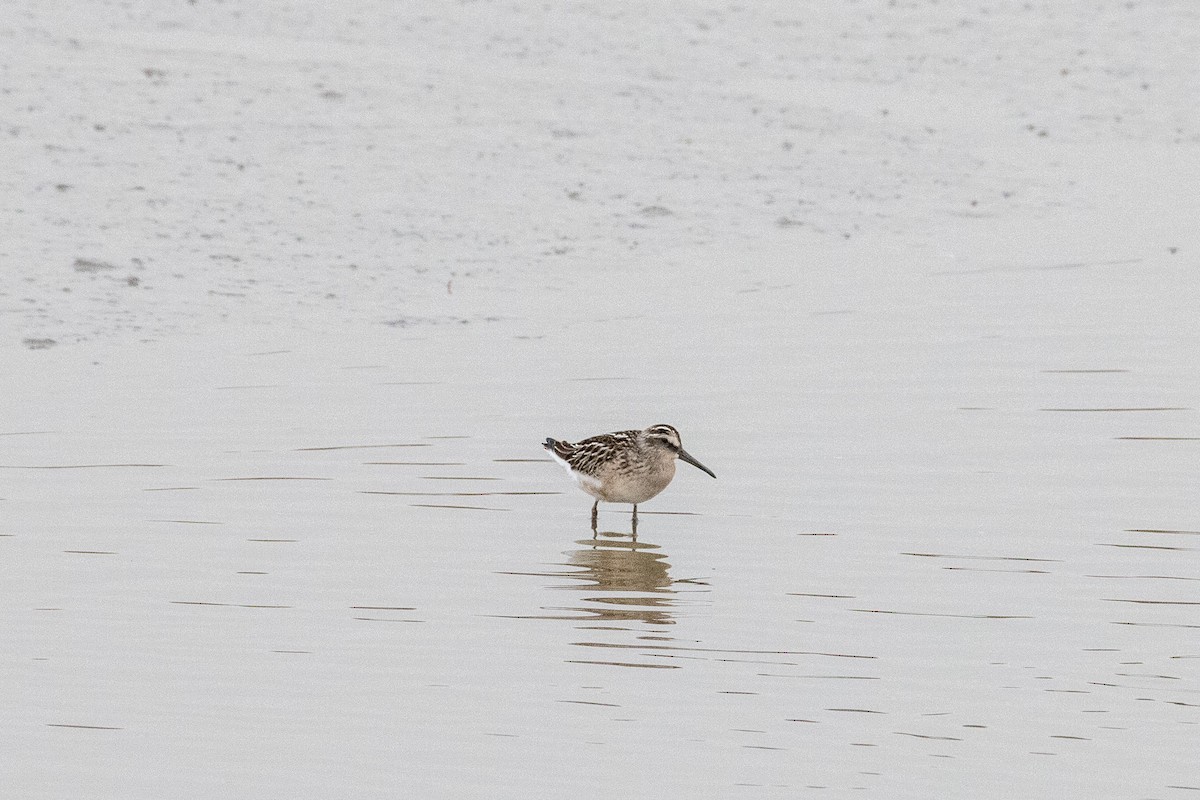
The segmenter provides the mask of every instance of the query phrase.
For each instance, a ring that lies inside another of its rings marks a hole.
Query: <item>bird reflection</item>
[[[665,553],[660,552],[658,545],[639,541],[629,534],[613,532],[596,532],[594,538],[576,541],[582,548],[568,552],[566,566],[579,569],[563,575],[590,584],[582,587],[577,584],[560,588],[604,593],[582,598],[589,606],[576,609],[598,620],[613,622],[639,621],[658,625],[673,624],[671,610],[676,592],[673,588]]]

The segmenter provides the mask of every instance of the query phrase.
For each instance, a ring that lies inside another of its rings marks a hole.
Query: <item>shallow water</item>
[[[1142,345],[1087,329],[1087,343],[1054,332],[1071,318],[1022,311],[1009,276],[990,272],[969,277],[1012,305],[983,310],[956,304],[962,283],[922,297],[958,314],[917,327],[903,310],[865,302],[848,315],[787,314],[707,331],[648,316],[625,322],[610,338],[654,340],[652,370],[620,376],[619,359],[598,350],[587,371],[545,372],[579,350],[570,337],[514,338],[534,322],[471,326],[411,341],[377,330],[238,351],[239,336],[223,344],[95,346],[10,354],[14,369],[44,367],[6,406],[4,627],[11,632],[10,684],[23,687],[6,727],[4,750],[21,760],[19,794],[44,797],[84,784],[100,795],[217,794],[232,781],[248,796],[317,792],[524,795],[594,787],[634,793],[651,784],[713,797],[745,786],[786,797],[806,788],[991,796],[1064,791],[1163,796],[1195,783],[1192,745],[1197,718],[1197,522],[1189,489],[1197,454],[1188,340],[1171,343],[1147,326]],[[670,489],[643,507],[635,542],[627,509],[605,507],[596,537],[588,529],[590,502],[539,449],[545,434],[575,438],[599,430],[627,403],[638,409],[607,428],[669,419],[719,480],[682,465]],[[1143,311],[1115,294],[1105,320],[1118,329]],[[751,318],[733,291],[722,314]],[[1071,272],[1076,290],[1096,289],[1084,271]],[[79,374],[90,375],[86,395],[66,390]],[[584,331],[611,323],[580,318]]]
[[[820,7],[798,20],[790,4],[700,8],[694,17],[657,9],[444,8],[415,20],[368,1],[335,18],[328,5],[126,10],[96,1],[63,15],[30,2],[0,27],[16,63],[0,205],[17,226],[0,253],[14,278],[0,285],[0,600],[3,784],[8,797],[448,797],[635,796],[1186,797],[1200,789],[1194,746],[1200,717],[1200,517],[1195,506],[1200,281],[1192,12],[1185,7],[1095,15],[1004,5],[966,20],[940,9]],[[718,480],[682,464],[670,488],[640,509],[636,540],[627,508],[605,507],[592,533],[590,502],[545,455],[540,441],[669,422]]]

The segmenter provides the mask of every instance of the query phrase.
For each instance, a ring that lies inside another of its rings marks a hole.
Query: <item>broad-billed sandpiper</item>
[[[633,525],[636,533],[637,505],[657,496],[671,481],[675,473],[675,459],[679,458],[716,478],[715,474],[683,449],[678,431],[670,425],[660,424],[641,430],[629,430],[596,436],[574,443],[547,438],[543,446],[557,462],[564,466],[585,492],[596,498],[592,511],[592,529],[596,530],[599,501],[633,504]]]

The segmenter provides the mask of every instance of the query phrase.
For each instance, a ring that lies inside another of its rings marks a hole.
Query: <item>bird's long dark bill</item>
[[[678,453],[678,458],[696,467],[714,478],[716,478],[715,474],[697,460],[691,456],[684,450],[680,449]]]

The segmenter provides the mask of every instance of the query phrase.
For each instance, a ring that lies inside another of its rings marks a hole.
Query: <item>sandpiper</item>
[[[574,443],[547,438],[543,446],[557,462],[564,466],[584,491],[596,498],[592,511],[592,529],[597,529],[598,502],[633,503],[633,525],[636,534],[637,505],[658,495],[671,481],[675,472],[675,459],[679,458],[716,478],[715,474],[683,449],[678,431],[670,425],[660,424],[641,430],[629,430],[596,436]]]

